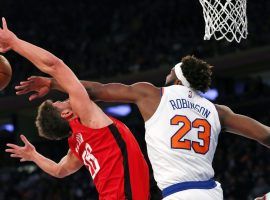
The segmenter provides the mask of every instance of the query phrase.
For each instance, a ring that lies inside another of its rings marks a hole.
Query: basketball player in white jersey
[[[222,128],[229,132],[235,133],[254,140],[268,147],[270,146],[270,128],[249,117],[234,113],[230,108],[220,105],[215,105],[206,99],[200,96],[200,92],[205,92],[209,88],[211,81],[211,66],[207,63],[192,56],[185,56],[181,62],[174,66],[166,79],[167,87],[159,88],[149,83],[141,82],[130,85],[125,85],[118,83],[103,84],[95,82],[81,81],[91,96],[97,100],[120,102],[128,102],[135,103],[138,107],[145,122],[145,127],[146,131],[145,136],[149,158],[151,162],[155,179],[162,192],[163,198],[167,200],[218,200],[223,199],[223,193],[220,184],[213,180],[214,174],[212,163],[218,140],[218,136]],[[16,87],[18,95],[33,91],[36,92],[29,97],[29,101],[43,96],[51,89],[63,90],[55,80],[43,77],[30,77],[27,81],[21,82],[21,85]]]

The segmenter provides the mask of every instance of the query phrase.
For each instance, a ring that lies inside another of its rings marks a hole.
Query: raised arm
[[[11,154],[10,156],[15,158],[19,158],[21,162],[27,161],[31,161],[35,163],[45,172],[53,176],[58,178],[62,178],[74,173],[75,172],[79,170],[83,165],[83,163],[70,151],[68,151],[67,155],[61,159],[62,160],[58,163],[57,163],[49,159],[38,153],[33,145],[29,142],[25,136],[21,135],[20,137],[24,144],[24,146],[20,146],[13,144],[6,144],[9,148],[5,151]]]
[[[216,105],[216,106],[222,126],[224,127],[226,131],[240,135],[257,141],[262,144],[270,148],[270,127],[266,126],[255,120],[249,117],[242,115],[237,114],[232,111],[231,109],[226,106],[220,105]]]
[[[0,31],[0,51],[2,45],[2,52],[6,49],[11,49],[26,58],[30,61],[38,68],[43,72],[48,74],[55,78],[58,83],[69,95],[70,103],[73,111],[76,115],[80,117],[82,124],[95,128],[100,127],[105,123],[108,124],[109,119],[101,110],[101,109],[96,106],[94,102],[90,101],[89,97],[85,89],[71,70],[64,62],[49,52],[41,48],[20,39],[16,37],[16,35],[10,31],[8,29],[6,22],[4,18],[2,18],[3,27]]]

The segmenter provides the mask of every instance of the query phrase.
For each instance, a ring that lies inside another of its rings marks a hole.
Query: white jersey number
[[[97,159],[95,158],[93,154],[91,154],[92,150],[91,146],[87,143],[86,142],[84,153],[83,151],[82,158],[83,160],[85,165],[88,169],[89,170],[92,177],[94,179],[98,172],[99,172],[100,168],[100,166]]]
[[[179,127],[179,122],[183,124],[179,130],[171,137],[171,148],[178,149],[182,149],[191,150],[191,148],[197,153],[201,154],[205,154],[208,152],[210,144],[211,126],[207,120],[205,119],[201,119],[197,118],[192,122],[185,116],[179,115],[175,115],[171,120],[171,125],[178,125]],[[199,127],[203,127],[204,131],[198,131],[198,138],[202,140],[203,141],[203,145],[202,145],[198,142],[193,141],[185,139],[183,140],[185,141],[180,141],[185,135],[189,133],[189,131],[193,128],[201,128]]]

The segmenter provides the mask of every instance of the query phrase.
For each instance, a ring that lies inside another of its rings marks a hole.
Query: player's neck
[[[73,119],[77,118],[77,116],[73,114],[70,115],[65,118],[67,121],[75,120]]]

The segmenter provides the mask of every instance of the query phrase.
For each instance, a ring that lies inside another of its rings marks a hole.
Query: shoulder
[[[228,106],[222,105],[214,104],[218,113],[221,123],[223,124],[223,123],[227,118],[229,116],[233,115],[234,113]]]
[[[229,107],[224,105],[214,104],[219,114],[220,112],[221,115],[225,115],[229,113],[233,113],[233,112]]]

